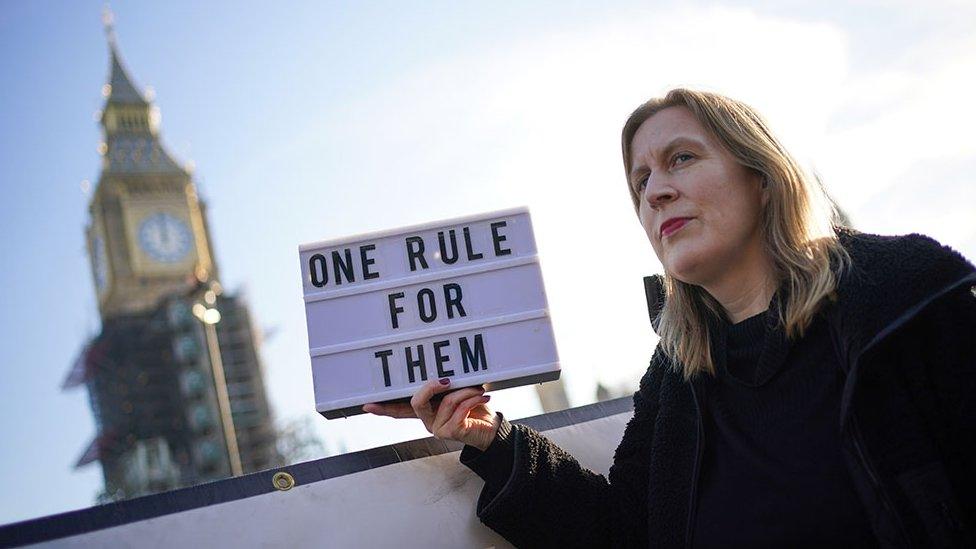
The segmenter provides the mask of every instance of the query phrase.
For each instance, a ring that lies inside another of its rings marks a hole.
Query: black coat
[[[976,269],[958,253],[923,235],[888,237],[861,233],[841,229],[839,238],[852,257],[854,267],[840,281],[837,301],[824,309],[836,353],[847,373],[838,420],[846,462],[877,538],[883,547],[974,547],[973,527],[976,517]],[[515,454],[511,475],[497,493],[484,489],[477,505],[479,519],[519,547],[685,546],[693,516],[704,432],[694,383],[685,382],[658,348],[634,398],[635,413],[626,428],[607,478],[580,467],[577,461],[534,430],[515,424],[507,440]],[[660,300],[654,284],[648,284],[648,303],[653,318]]]

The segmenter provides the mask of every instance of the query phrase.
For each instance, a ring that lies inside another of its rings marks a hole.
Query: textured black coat
[[[854,267],[840,281],[837,301],[824,309],[836,353],[847,374],[838,422],[847,464],[876,536],[883,547],[973,547],[973,525],[976,520],[976,285],[976,269],[958,253],[922,235],[887,237],[841,230],[839,238],[852,257]],[[683,382],[659,348],[634,395],[635,414],[627,426],[607,478],[580,467],[577,461],[537,432],[515,424],[509,438],[515,457],[511,475],[498,492],[483,490],[476,507],[482,522],[519,547],[683,547],[692,521],[703,432],[694,383]],[[648,303],[653,318],[659,295],[649,282]]]

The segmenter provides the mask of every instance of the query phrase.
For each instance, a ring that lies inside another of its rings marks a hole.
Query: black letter
[[[375,249],[375,245],[369,244],[371,245],[360,246],[361,264],[362,264],[363,276],[365,280],[376,278],[380,277],[379,273],[374,272],[370,272],[368,266],[374,264],[375,260],[367,257],[367,251]]]
[[[353,269],[352,258],[351,252],[348,248],[344,250],[345,258],[345,262],[340,256],[338,251],[334,250],[331,252],[334,269],[334,276],[336,285],[340,285],[342,281],[340,277],[340,269],[349,283],[355,281]]]
[[[429,323],[435,320],[437,315],[436,307],[433,291],[427,288],[424,288],[419,291],[417,295],[418,309],[421,320],[426,323]],[[427,295],[427,306],[425,306],[423,297]]]
[[[410,263],[410,270],[415,272],[416,268],[415,260],[418,258],[423,269],[427,269],[428,265],[423,255],[424,251],[424,243],[421,237],[417,236],[406,237],[407,252]],[[415,250],[414,244],[418,245]]]
[[[462,296],[461,287],[456,283],[450,283],[443,286],[447,309],[448,318],[454,318],[453,308],[456,307],[461,317],[465,317],[466,313],[461,303]]]
[[[460,345],[462,353],[462,360],[464,372],[469,374],[469,363],[473,362],[472,364],[474,371],[478,370],[478,363],[481,362],[483,370],[487,370],[487,363],[482,338],[482,334],[475,334],[474,339],[475,348],[473,353],[466,337],[460,337]]]
[[[442,365],[450,360],[449,357],[441,354],[440,349],[450,344],[448,340],[433,342],[433,345],[435,355],[438,377],[442,378],[455,375],[454,370],[443,370]]]
[[[418,358],[417,362],[412,359],[411,347],[405,347],[405,351],[407,366],[409,380],[410,384],[415,382],[414,368],[419,366],[422,380],[426,382],[428,377],[425,365],[423,345],[417,345]]]
[[[500,243],[507,240],[506,236],[498,234],[498,229],[508,225],[505,221],[491,223],[491,229],[495,254],[496,256],[507,255],[511,255],[511,249],[505,249],[501,248]]]
[[[479,253],[474,253],[473,250],[471,241],[470,232],[468,227],[464,227],[463,232],[467,253],[467,259],[470,260],[480,259],[483,258],[483,254]]]
[[[398,328],[398,322],[397,313],[405,312],[403,308],[396,305],[395,300],[399,298],[404,298],[404,292],[396,292],[398,293],[388,294],[388,299],[390,310],[392,325],[394,329]]]
[[[328,280],[326,258],[320,254],[313,254],[309,260],[309,271],[312,284],[316,287],[320,287],[325,286]],[[320,277],[316,275],[320,273]],[[318,264],[318,270],[316,267]]]
[[[458,254],[455,230],[451,229],[449,232],[450,241],[453,255],[448,259],[445,240],[443,231],[438,231],[438,237],[440,249],[441,259],[445,264],[452,264],[456,262],[458,258]]]
[[[375,353],[374,356],[381,359],[385,386],[387,387],[391,386],[391,383],[389,371],[388,357],[393,354],[393,350],[383,350]]]

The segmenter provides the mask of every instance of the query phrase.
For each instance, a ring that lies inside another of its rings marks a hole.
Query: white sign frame
[[[436,377],[451,377],[454,388],[482,385],[493,390],[559,379],[560,366],[528,207],[519,207],[300,245],[299,257],[317,412],[330,419],[360,414],[362,405],[371,402],[406,401],[424,381]]]

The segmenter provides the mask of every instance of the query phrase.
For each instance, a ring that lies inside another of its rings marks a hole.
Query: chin
[[[678,257],[672,258],[669,257],[665,265],[665,269],[668,274],[680,281],[689,284],[698,284],[704,264],[703,257],[699,254],[678,254]]]

